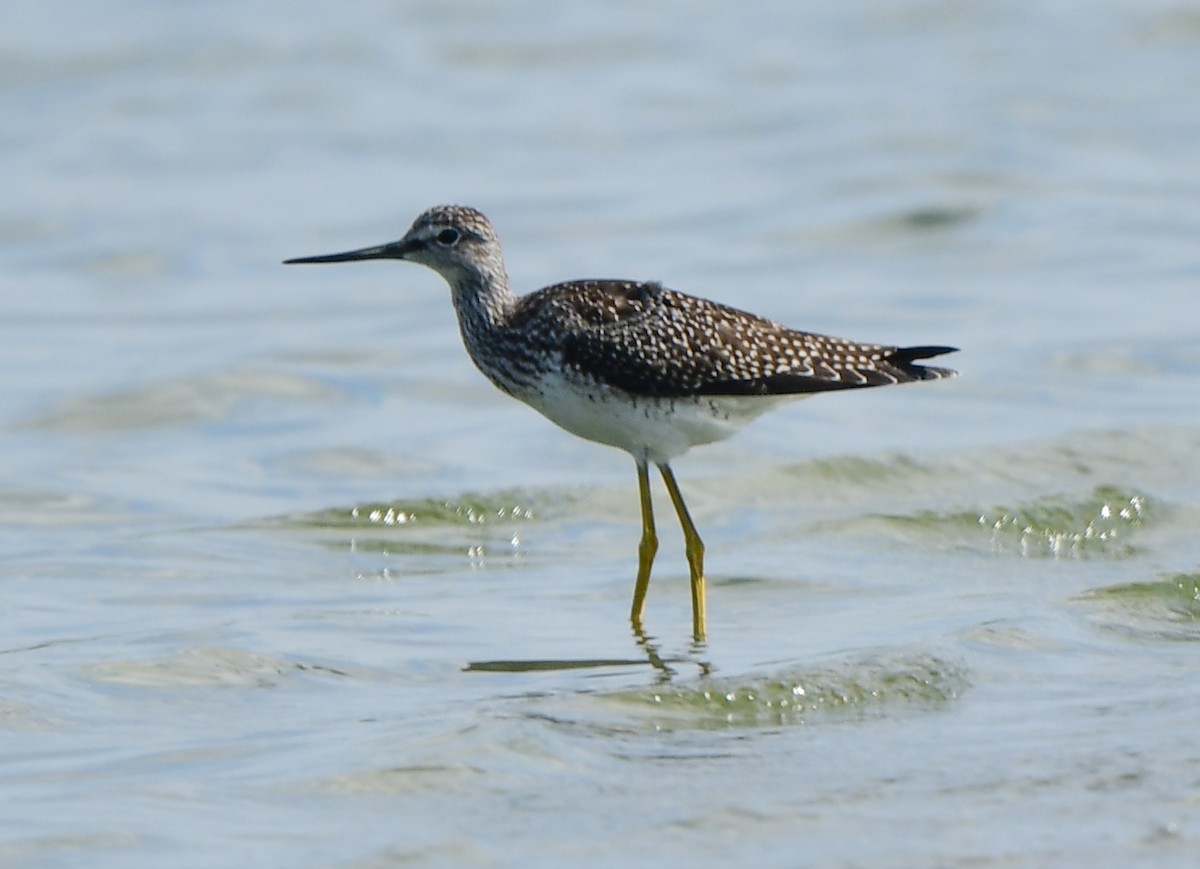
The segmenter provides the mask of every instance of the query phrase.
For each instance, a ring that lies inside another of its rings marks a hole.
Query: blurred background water
[[[1200,413],[1200,264],[1200,6],[1187,2],[548,3],[47,2],[0,10],[0,107],[3,111],[0,535],[0,863],[6,866],[726,865],[812,866],[1192,865],[1200,843]],[[710,552],[709,642],[692,644],[683,548],[660,491],[663,537],[641,644],[626,623],[639,534],[633,467],[628,456],[571,438],[489,387],[463,354],[444,284],[432,272],[395,263],[285,270],[279,260],[392,240],[427,205],[471,203],[496,222],[518,290],[585,275],[655,279],[805,328],[872,341],[957,344],[954,382],[819,398],[772,413],[731,441],[694,452],[675,466]]]

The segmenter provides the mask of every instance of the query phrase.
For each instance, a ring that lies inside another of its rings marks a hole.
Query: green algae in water
[[[788,471],[790,475],[805,478],[811,478],[823,483],[853,484],[863,486],[914,478],[927,478],[933,476],[934,470],[910,457],[900,454],[881,459],[858,456],[837,456],[812,460]]]
[[[988,535],[992,550],[1001,553],[1015,553],[1025,557],[1072,558],[1126,558],[1140,551],[1129,539],[1132,532],[1150,520],[1154,506],[1146,494],[1111,486],[1100,486],[1083,500],[1069,501],[1061,496],[1047,497],[1026,505],[1012,507],[1002,506],[979,512],[963,511],[952,513],[925,511],[906,517],[887,517],[888,521],[925,530],[956,531],[969,538],[975,538],[978,531]]]
[[[709,678],[688,685],[670,684],[610,695],[639,714],[650,718],[657,729],[702,729],[773,726],[802,724],[822,716],[862,717],[883,716],[900,709],[937,709],[956,699],[969,685],[960,666],[929,655],[892,659],[848,662],[840,667],[795,670],[765,677]]]
[[[373,502],[271,518],[252,523],[254,527],[264,527],[305,532],[325,546],[340,549],[348,545],[352,551],[435,557],[466,554],[474,559],[494,554],[509,557],[520,553],[521,529],[547,515],[556,515],[572,498],[561,494],[531,494],[526,491],[505,491],[489,494],[467,494],[447,499],[434,498]]]
[[[1047,499],[1013,510],[1002,508],[982,514],[976,520],[981,527],[991,532],[994,549],[1016,548],[1023,556],[1046,557],[1127,557],[1138,551],[1126,538],[1131,531],[1143,525],[1148,519],[1149,500],[1145,494],[1105,486],[1096,488],[1090,498],[1065,504],[1058,499]]]
[[[531,520],[534,516],[533,508],[514,500],[465,496],[460,498],[444,500],[431,499],[382,503],[369,503],[346,508],[335,508],[308,515],[308,525],[332,528],[372,528],[402,526],[415,523],[465,526]]]
[[[1170,574],[1157,580],[1123,584],[1097,589],[1080,596],[1077,600],[1092,611],[1092,617],[1100,626],[1149,639],[1195,641],[1200,639],[1200,572]]]
[[[564,496],[550,497],[532,495],[524,490],[486,494],[467,494],[448,499],[431,498],[367,503],[345,507],[337,507],[296,516],[282,517],[275,523],[296,527],[334,529],[378,529],[400,527],[416,524],[460,527],[520,523],[536,520],[539,514],[556,511],[570,500]]]

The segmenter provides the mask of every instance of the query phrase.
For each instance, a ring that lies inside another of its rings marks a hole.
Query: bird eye
[[[452,228],[446,228],[437,234],[436,239],[440,244],[448,246],[455,244],[460,240],[460,232]]]

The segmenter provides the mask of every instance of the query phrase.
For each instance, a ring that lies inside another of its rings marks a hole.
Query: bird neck
[[[516,298],[509,288],[507,277],[502,267],[496,272],[475,271],[457,276],[451,283],[452,298],[462,332],[470,348],[475,344],[475,340],[502,328],[509,322],[516,304]]]

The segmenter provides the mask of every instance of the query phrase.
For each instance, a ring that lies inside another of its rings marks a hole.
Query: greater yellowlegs
[[[669,462],[692,447],[729,437],[752,419],[783,402],[815,393],[946,378],[957,372],[915,363],[957,349],[943,346],[901,347],[861,343],[791,329],[772,321],[650,282],[588,279],[557,284],[522,297],[510,290],[497,234],[485,214],[466,206],[438,206],[423,212],[399,241],[337,254],[289,259],[287,264],[394,259],[424,264],[438,272],[449,284],[464,344],[475,365],[501,390],[525,402],[570,433],[628,451],[636,462],[642,522],[638,567],[630,618],[641,635],[644,603],[657,546],[648,470],[650,463],[657,465],[682,527],[690,576],[694,637],[705,635],[704,546],[689,514]]]

